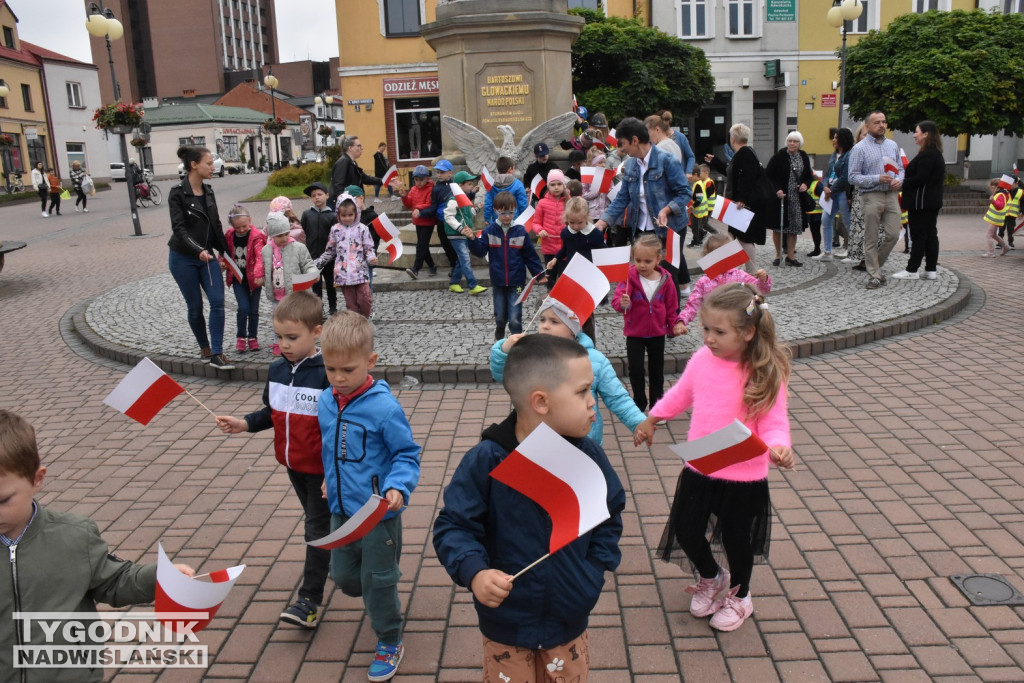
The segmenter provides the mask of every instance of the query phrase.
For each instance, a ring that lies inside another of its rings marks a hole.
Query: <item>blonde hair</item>
[[[273,312],[273,320],[281,322],[297,322],[302,324],[311,331],[322,323],[322,304],[320,298],[309,291],[300,290],[291,292],[283,298]]]
[[[589,220],[589,205],[586,200],[579,196],[575,196],[569,198],[566,202],[562,218],[563,222],[568,223],[570,216],[577,217],[582,217],[586,220]]]
[[[855,143],[861,141],[867,134],[867,123],[862,123],[858,128],[855,135]]]
[[[707,255],[712,251],[725,245],[732,241],[731,234],[720,232],[708,235],[702,250],[702,256]]]
[[[334,314],[324,323],[320,338],[322,352],[330,353],[344,353],[361,352],[372,353],[374,346],[374,328],[367,318],[356,312],[345,310]]]
[[[632,251],[635,255],[635,250],[639,247],[651,248],[655,250],[657,254],[662,255],[664,254],[664,248],[660,240],[654,232],[646,232],[637,238],[633,245]]]
[[[751,419],[759,417],[774,405],[784,382],[788,381],[791,369],[789,347],[777,342],[774,321],[762,294],[751,285],[739,283],[728,283],[713,290],[704,301],[702,309],[713,309],[729,314],[736,329],[741,333],[750,328],[754,328],[754,336],[747,345],[743,355],[743,362],[748,374],[744,390],[743,402],[747,409],[747,417]]]
[[[648,129],[657,129],[666,135],[671,133],[671,113],[667,112],[660,115],[658,114],[653,114],[645,118],[644,123]]]

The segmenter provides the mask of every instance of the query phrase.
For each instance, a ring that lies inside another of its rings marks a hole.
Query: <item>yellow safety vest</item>
[[[706,186],[703,180],[699,179],[694,182],[692,189],[693,195],[693,207],[692,214],[695,218],[700,219],[706,217],[709,213],[708,204],[706,194]]]
[[[1012,199],[1007,191],[1000,189],[991,199],[986,213],[983,220],[989,224],[1001,227],[1005,225],[1005,218],[1007,214],[1007,207]],[[995,202],[1001,195],[1004,200],[1004,205],[1002,209],[996,208]]]
[[[823,213],[823,209],[818,202],[821,196],[823,189],[822,183],[818,179],[814,179],[808,189],[808,193],[815,202],[813,210],[805,212],[808,215],[817,215]]]
[[[717,197],[715,181],[709,178],[705,181],[705,192],[707,207],[709,213],[714,209]]]
[[[1024,198],[1024,190],[1018,186],[1012,194],[1012,197],[1007,206],[1006,216],[1015,218],[1019,217],[1021,210],[1021,199]]]

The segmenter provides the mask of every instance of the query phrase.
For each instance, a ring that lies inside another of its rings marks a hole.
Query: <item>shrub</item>
[[[324,180],[329,168],[322,163],[310,163],[299,167],[291,166],[278,170],[271,174],[268,180],[268,185],[278,187],[306,186],[314,182]]]
[[[951,173],[946,173],[944,180],[944,186],[949,187],[954,187],[959,186],[962,182],[962,178]]]

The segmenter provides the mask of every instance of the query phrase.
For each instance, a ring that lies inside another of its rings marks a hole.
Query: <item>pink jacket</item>
[[[564,197],[557,199],[546,194],[536,205],[532,225],[535,234],[545,229],[549,236],[541,238],[541,253],[546,256],[554,255],[562,248],[561,231],[565,224],[563,218],[565,203]]]
[[[713,289],[730,282],[738,282],[753,285],[763,294],[770,292],[772,285],[770,274],[764,283],[740,268],[734,268],[710,280],[706,275],[699,278],[695,284],[685,306],[678,317],[678,321],[688,325],[697,317],[703,300]]]
[[[612,298],[612,305],[615,310],[624,313],[624,336],[629,337],[649,338],[668,335],[672,337],[672,328],[675,322],[678,305],[678,296],[670,275],[660,267],[656,269],[661,278],[652,300],[648,300],[639,274],[634,266],[629,266],[627,281],[618,284]],[[624,310],[621,300],[628,295],[629,306]]]
[[[749,419],[743,400],[744,388],[749,375],[741,363],[717,358],[705,347],[701,347],[691,358],[678,382],[651,409],[649,415],[661,419],[672,419],[692,406],[692,411],[687,439],[692,440],[705,436],[728,425],[735,419],[739,419],[768,446],[791,446],[787,406],[787,395],[785,382],[781,387],[774,405],[756,419]],[[758,481],[767,477],[770,455],[766,451],[755,458],[723,468],[711,475],[716,478],[734,481]]]
[[[255,279],[265,277],[265,274],[261,251],[267,240],[266,234],[258,228],[251,226],[245,256],[246,270],[245,274],[250,290],[254,291],[259,287],[253,283]],[[224,233],[228,249],[227,258],[234,258],[234,250],[235,228],[230,228]],[[231,287],[236,280],[233,272],[229,267],[226,271],[226,286]]]

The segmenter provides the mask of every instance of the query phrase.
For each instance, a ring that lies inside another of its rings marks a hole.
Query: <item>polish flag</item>
[[[513,224],[523,226],[528,231],[532,231],[533,227],[533,220],[535,212],[535,208],[533,206],[529,206],[516,218]]]
[[[678,455],[688,464],[701,473],[708,475],[729,466],[755,458],[765,453],[769,449],[764,442],[739,420],[734,419],[731,424],[701,438],[670,446],[669,449]]]
[[[531,196],[536,196],[539,200],[540,194],[546,186],[546,181],[542,176],[536,175],[531,182],[531,186],[530,190]]]
[[[389,253],[390,257],[389,265],[394,263],[399,258],[403,255],[404,251],[402,242],[400,238],[395,238],[381,243],[381,247]]]
[[[514,305],[518,305],[522,304],[532,291],[532,290],[538,279],[548,271],[544,270],[533,277],[528,281],[514,303]]]
[[[580,253],[576,253],[548,294],[550,297],[559,301],[575,313],[582,324],[591,316],[595,308],[608,293],[610,288],[610,283],[600,269]]]
[[[908,166],[909,162],[908,158],[904,149],[902,147],[899,149],[900,159],[902,164],[905,169]]]
[[[609,202],[613,201],[619,192],[622,186],[622,183],[618,183],[620,184],[613,185],[607,194],[607,198]]]
[[[601,167],[583,167],[581,170],[581,178],[583,183],[596,187],[600,193],[605,194],[610,191],[615,174],[609,169]]]
[[[730,200],[724,197],[718,197],[715,205],[711,213],[711,217],[721,222],[742,232],[746,232],[749,227],[750,221],[755,216],[753,212],[745,208],[739,208]]]
[[[400,232],[386,215],[386,213],[382,213],[371,222],[371,226],[382,240],[387,241],[400,238]]]
[[[998,186],[999,188],[1007,190],[1011,190],[1016,182],[1012,176],[1007,175],[1003,174],[1000,179]]]
[[[573,110],[575,113],[578,109],[578,103],[577,98],[574,93],[573,96]]]
[[[703,269],[705,274],[710,280],[722,274],[749,261],[749,256],[736,239],[730,241],[699,259],[696,264]]]
[[[618,142],[615,129],[611,129],[607,135],[604,141],[608,148],[614,149],[618,146]]]
[[[232,272],[237,282],[242,283],[244,276],[235,261],[224,253],[220,253],[221,260]]]
[[[382,186],[386,187],[394,181],[398,179],[398,169],[397,165],[392,165],[387,171],[382,178]]]
[[[147,425],[159,411],[175,397],[186,390],[175,381],[148,358],[144,357],[119,383],[103,402],[143,425]]]
[[[548,553],[554,553],[611,517],[607,507],[607,481],[599,465],[582,451],[572,445],[546,424],[540,423],[501,463],[490,472],[491,477],[530,498],[548,513],[553,522]]]
[[[292,287],[293,291],[309,290],[319,280],[320,276],[319,271],[314,273],[294,275],[292,279]]]
[[[388,500],[378,495],[372,494],[369,500],[351,517],[341,526],[327,536],[317,540],[306,542],[310,546],[326,550],[331,550],[354,542],[364,537],[381,521],[388,511]]]
[[[899,167],[897,166],[896,161],[886,156],[882,156],[883,168],[883,173],[891,173],[894,177],[898,175],[899,171]]]
[[[456,201],[458,207],[463,208],[470,207],[472,206],[472,202],[469,197],[465,193],[459,184],[455,183],[449,183],[454,198]]]
[[[486,166],[483,166],[481,170],[480,178],[485,191],[489,192],[493,188],[494,184],[494,180]]]
[[[188,577],[175,567],[159,544],[155,599],[155,611],[158,618],[161,613],[170,613],[174,615],[172,619],[163,620],[166,626],[177,632],[177,627],[185,623],[192,625],[191,632],[197,632],[209,625],[237,579],[246,567],[241,565],[209,573],[209,581]],[[183,614],[193,613],[195,618],[185,621]]]
[[[1019,232],[1020,232],[1023,227],[1024,229],[1024,220],[1022,220],[1016,227],[1013,233],[1015,235]]]
[[[668,229],[666,235],[666,257],[664,262],[678,270],[682,267],[682,244],[685,238],[671,229]]]
[[[611,282],[621,282],[627,279],[630,260],[630,246],[592,249],[592,259],[594,264],[606,277]]]

